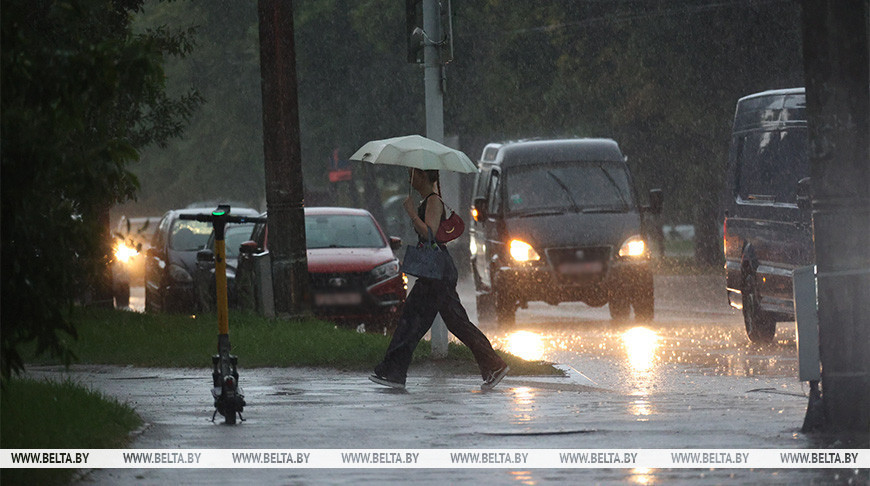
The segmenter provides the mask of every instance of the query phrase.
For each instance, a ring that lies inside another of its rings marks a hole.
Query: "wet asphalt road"
[[[658,277],[656,283],[656,319],[646,323],[630,321],[619,323],[611,321],[607,307],[596,308],[570,303],[553,306],[541,303],[530,303],[528,309],[518,310],[516,325],[510,329],[490,328],[487,333],[496,346],[529,359],[540,359],[572,366],[600,386],[633,394],[642,394],[653,389],[665,392],[678,391],[684,381],[709,380],[725,383],[736,377],[740,383],[769,386],[771,380],[777,381],[779,391],[804,395],[805,391],[797,380],[798,372],[794,323],[779,323],[775,343],[763,345],[752,344],[746,336],[741,313],[727,304],[723,283],[713,277]]]
[[[797,380],[794,323],[779,323],[776,343],[761,346],[748,343],[740,314],[728,306],[718,278],[708,277],[659,277],[656,282],[656,319],[650,323],[612,323],[606,308],[591,308],[582,304],[531,304],[518,312],[515,327],[481,326],[495,346],[529,359],[541,359],[562,364],[570,371],[568,378],[508,377],[495,393],[479,393],[479,377],[447,375],[435,365],[410,369],[408,394],[393,394],[368,383],[363,373],[322,370],[242,370],[242,382],[249,400],[248,422],[233,428],[211,424],[206,382],[210,380],[209,370],[157,370],[83,366],[72,373],[79,379],[134,405],[148,424],[132,443],[132,448],[571,448],[821,448],[829,446],[799,432],[806,406],[807,387]],[[254,480],[272,484],[349,484],[411,481],[438,484],[483,480],[498,484],[561,484],[567,482],[650,484],[867,484],[868,472],[820,470],[574,470],[570,471],[470,470],[439,471],[377,470],[306,471],[268,470],[222,471],[124,469],[91,471],[81,479],[84,484],[164,484],[171,481],[202,484],[245,483]],[[462,281],[459,292],[473,320],[476,313],[470,281]],[[131,306],[141,305],[139,289],[134,289]],[[61,374],[56,370],[36,370],[47,375]]]

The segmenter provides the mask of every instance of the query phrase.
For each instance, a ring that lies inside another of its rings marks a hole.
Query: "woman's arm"
[[[427,226],[432,229],[433,236],[436,233],[441,221],[441,217],[443,210],[443,206],[440,199],[433,201],[430,199],[426,206],[425,221],[419,218],[415,210],[409,208],[414,208],[410,196],[406,201],[405,207],[411,218],[411,221],[416,232],[424,238],[428,238]]]

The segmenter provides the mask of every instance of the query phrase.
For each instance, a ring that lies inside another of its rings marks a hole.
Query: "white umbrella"
[[[371,141],[365,144],[351,156],[350,160],[381,164],[416,168],[424,170],[444,170],[465,173],[476,173],[478,169],[468,156],[462,152],[448,147],[430,139],[417,135],[408,135],[388,139]]]

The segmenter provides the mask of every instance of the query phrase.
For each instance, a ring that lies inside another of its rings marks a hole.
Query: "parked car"
[[[322,318],[355,325],[364,324],[367,330],[381,331],[393,329],[398,321],[407,293],[404,276],[399,269],[399,262],[394,252],[402,245],[398,237],[387,237],[369,212],[362,209],[330,207],[306,207],[304,211],[310,289],[314,314]],[[241,293],[243,285],[249,286],[245,292],[249,295],[259,295],[257,291],[249,287],[260,280],[254,260],[268,254],[268,224],[256,224],[251,241],[242,246],[235,278]]]
[[[776,321],[794,321],[793,273],[796,268],[813,264],[814,259],[812,234],[811,193],[804,88],[795,88],[757,93],[738,99],[734,120],[727,172],[723,231],[727,293],[731,306],[742,310],[747,336],[753,342],[769,342],[775,337]]]
[[[471,264],[480,318],[484,320],[495,318],[502,326],[514,323],[516,310],[531,301],[543,301],[553,305],[570,301],[581,301],[596,307],[608,304],[613,320],[627,319],[633,306],[637,320],[651,320],[654,316],[654,293],[648,240],[644,220],[661,212],[661,190],[650,190],[650,206],[640,206],[625,159],[617,143],[609,139],[566,139],[562,140],[538,140],[488,144],[483,150],[474,189],[470,236]]]
[[[203,311],[213,311],[216,307],[215,250],[215,236],[213,231],[204,248],[197,253],[194,281],[198,302],[198,310]],[[225,253],[228,302],[230,307],[237,307],[237,294],[235,286],[235,273],[241,244],[250,240],[254,226],[253,222],[243,224],[228,224],[225,230]]]
[[[122,215],[112,235],[114,240],[113,248],[114,258],[112,265],[112,288],[116,307],[123,308],[129,307],[130,289],[131,283],[141,285],[144,280],[144,266],[145,256],[157,227],[160,217],[137,217],[129,218]]]
[[[161,220],[146,255],[145,270],[145,307],[147,312],[161,311],[166,312],[196,312],[198,304],[195,291],[193,278],[196,268],[196,254],[206,245],[213,229],[210,223],[179,219],[180,214],[197,214],[209,212],[201,208],[186,208],[167,211]],[[258,211],[244,208],[232,208],[233,214],[256,216]]]

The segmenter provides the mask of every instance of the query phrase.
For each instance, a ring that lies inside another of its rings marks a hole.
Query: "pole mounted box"
[[[804,381],[820,381],[820,356],[817,296],[815,266],[807,266],[793,270],[793,287],[796,327],[796,340],[799,362],[799,380]]]
[[[415,35],[415,29],[423,29],[422,0],[405,0],[406,14],[406,30],[407,52],[407,63],[423,64],[424,60],[424,41],[422,35]]]

